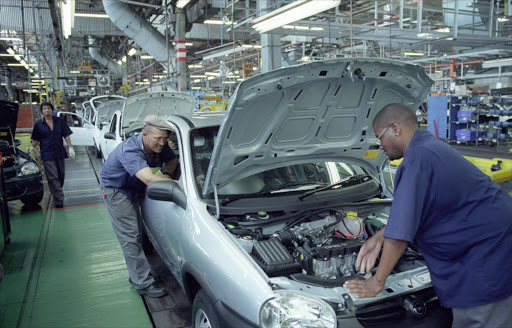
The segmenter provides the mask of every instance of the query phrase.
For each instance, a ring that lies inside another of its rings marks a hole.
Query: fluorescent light
[[[150,55],[141,55],[140,58],[143,59],[151,59],[154,57]]]
[[[219,76],[219,72],[205,72],[205,75],[214,76]]]
[[[230,25],[233,23],[230,21],[212,20],[206,20],[205,19],[204,24],[222,25]]]
[[[195,79],[194,78],[193,83],[197,83],[201,82],[201,79]]]
[[[324,0],[320,1],[308,0],[298,0],[271,12],[252,21],[254,27],[260,34],[268,31],[294,22],[311,16],[335,7],[340,4],[341,0]]]
[[[16,37],[0,37],[0,40],[7,41],[23,41],[20,38]]]
[[[284,29],[288,29],[305,30],[309,30],[309,27],[305,26],[289,25],[283,25],[282,28]]]
[[[223,48],[225,49],[217,52],[212,51],[211,53],[203,56],[203,60],[213,59],[214,58],[223,56],[233,54],[237,52],[241,52],[243,49],[243,47],[242,46],[238,46],[234,48],[231,46],[227,46]]]
[[[8,53],[14,55],[15,53],[13,49],[12,48],[8,48],[7,51]]]
[[[131,48],[128,52],[128,55],[131,56],[132,56],[137,53],[137,50],[135,48]]]
[[[110,17],[106,14],[98,13],[74,13],[75,17],[83,17],[100,18],[108,18]]]
[[[79,71],[69,71],[70,74],[78,74],[81,72]]]
[[[194,90],[201,90],[201,87],[192,87],[189,89]]]
[[[192,64],[187,66],[190,68],[200,68],[203,66],[199,64]]]
[[[181,9],[185,7],[191,0],[178,0],[177,4],[176,2],[176,7]]]
[[[404,52],[404,55],[409,56],[424,56],[424,53],[416,52]]]
[[[66,0],[61,2],[61,9],[62,29],[63,35],[66,39],[71,35],[74,22],[75,0]]]
[[[501,59],[485,60],[482,63],[482,67],[485,68],[491,68],[505,66],[512,66],[512,58],[499,58]]]
[[[431,39],[433,38],[433,34],[429,33],[418,33],[417,36],[419,38]]]
[[[14,54],[0,54],[0,57],[13,57],[17,55]]]
[[[499,23],[500,22],[507,22],[510,20],[506,17],[501,17],[497,19]]]

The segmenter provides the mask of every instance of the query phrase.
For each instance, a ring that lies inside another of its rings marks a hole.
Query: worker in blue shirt
[[[366,280],[345,282],[344,287],[351,293],[357,293],[359,297],[374,297],[383,289],[386,280],[409,243],[416,241],[429,269],[433,285],[441,305],[452,309],[453,317],[452,327],[508,327],[512,321],[512,262],[509,257],[512,252],[512,198],[496,183],[447,144],[437,139],[429,131],[418,130],[416,116],[412,109],[402,104],[390,104],[382,109],[373,120],[373,129],[380,142],[380,146],[391,160],[404,158],[396,173],[394,197],[387,226],[367,241],[360,250],[355,266],[362,272],[370,272],[380,255],[379,265],[374,275]]]
[[[43,102],[40,107],[43,117],[34,123],[31,139],[31,145],[26,150],[27,153],[34,152],[35,147],[39,144],[41,156],[45,173],[50,191],[54,198],[54,203],[57,208],[63,208],[64,194],[62,190],[65,178],[65,170],[64,159],[68,157],[68,154],[64,148],[62,139],[64,139],[68,145],[69,158],[74,158],[75,154],[70,138],[72,131],[63,119],[52,115],[53,105],[48,102]]]
[[[151,297],[159,297],[166,294],[165,290],[157,285],[150,271],[150,266],[139,240],[139,220],[138,216],[140,200],[144,195],[146,186],[154,181],[170,178],[177,166],[177,158],[168,143],[168,135],[172,128],[167,122],[155,115],[148,115],[144,120],[144,126],[142,132],[127,139],[117,146],[105,162],[102,168],[100,176],[101,180],[101,187],[114,231],[121,245],[129,275],[129,279],[136,287],[138,293]],[[159,168],[166,163],[163,175],[154,174],[152,168]]]

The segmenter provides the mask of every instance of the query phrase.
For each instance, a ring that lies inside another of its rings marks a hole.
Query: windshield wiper
[[[367,174],[360,174],[362,175],[358,175],[352,176],[348,178],[337,182],[322,188],[316,189],[312,191],[302,193],[299,197],[301,201],[305,198],[318,192],[332,189],[349,187],[355,185],[363,183],[372,180],[371,176]]]
[[[314,184],[315,185],[322,184],[318,182],[300,182],[298,183],[291,183],[278,186],[268,189],[263,189],[258,192],[250,194],[244,194],[234,195],[233,197],[229,197],[221,200],[220,205],[224,206],[231,202],[241,199],[248,198],[255,198],[266,195],[271,196],[276,196],[276,192],[288,188],[292,187],[296,187]],[[292,191],[294,190],[289,190]]]

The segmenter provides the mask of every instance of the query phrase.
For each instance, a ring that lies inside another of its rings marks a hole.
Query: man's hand
[[[349,293],[354,293],[359,294],[355,297],[359,298],[368,297],[375,297],[384,287],[386,281],[380,282],[377,279],[375,275],[366,280],[350,280],[345,282],[343,286]]]
[[[69,147],[68,151],[69,153],[69,158],[72,159],[75,157],[75,152],[73,148],[74,147]]]
[[[355,266],[361,273],[365,273],[370,271],[374,267],[377,260],[382,249],[384,240],[383,234],[385,229],[382,229],[372,237],[365,242],[359,251]]]

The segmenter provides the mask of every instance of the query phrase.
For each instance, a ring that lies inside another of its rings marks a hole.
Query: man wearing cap
[[[121,245],[128,271],[130,280],[136,287],[138,293],[151,297],[159,297],[166,294],[165,289],[158,287],[150,271],[150,267],[139,240],[139,230],[138,217],[140,200],[144,195],[146,186],[154,181],[168,179],[177,167],[177,158],[168,143],[168,135],[172,128],[167,122],[155,115],[148,115],[144,120],[144,126],[142,132],[127,139],[117,146],[104,163],[100,174],[102,191],[104,195],[104,199],[114,231]],[[154,175],[152,168],[159,168],[166,163],[163,175]]]

